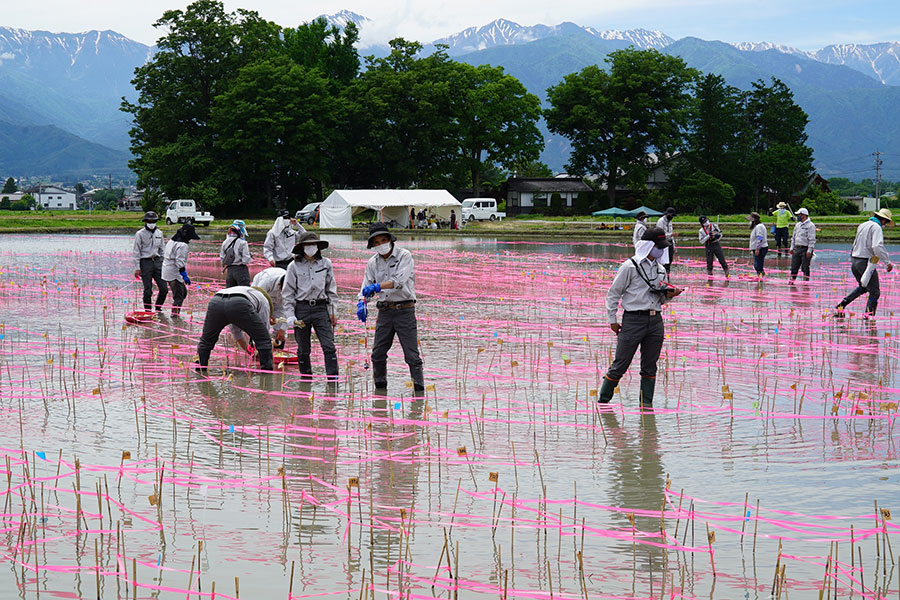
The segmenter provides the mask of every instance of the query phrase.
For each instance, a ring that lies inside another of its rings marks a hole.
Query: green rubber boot
[[[604,378],[599,392],[598,403],[603,404],[609,403],[614,393],[617,383],[605,377]]]
[[[655,389],[655,377],[642,377],[640,384],[640,398],[642,406],[651,406],[653,401]]]

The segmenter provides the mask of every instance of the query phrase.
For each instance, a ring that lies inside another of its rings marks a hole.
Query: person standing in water
[[[155,280],[158,290],[155,308],[157,312],[161,310],[167,296],[167,285],[162,276],[162,270],[164,247],[164,240],[162,232],[157,228],[158,214],[153,211],[147,211],[143,217],[144,227],[136,232],[133,246],[134,268],[135,266],[134,277],[141,279],[143,286],[143,306],[145,311],[151,311],[153,307],[151,303],[152,299],[152,285]]]

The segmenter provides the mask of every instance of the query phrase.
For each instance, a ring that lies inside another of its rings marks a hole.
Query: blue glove
[[[359,301],[357,305],[357,317],[361,322],[365,323],[367,318],[367,312],[366,305],[364,301]]]
[[[373,283],[375,284],[370,284],[364,287],[361,293],[367,298],[381,291],[381,287],[379,283]]]
[[[183,280],[186,285],[190,285],[191,281],[186,271],[184,270],[180,271],[180,273]]]

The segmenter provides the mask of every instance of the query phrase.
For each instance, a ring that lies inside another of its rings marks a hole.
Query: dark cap
[[[144,222],[155,222],[159,220],[159,218],[156,212],[154,211],[147,211],[144,216],[143,219]]]
[[[173,236],[172,239],[176,241],[188,242],[191,240],[198,240],[200,239],[196,232],[194,225],[185,222]]]
[[[656,247],[661,249],[669,247],[666,239],[666,235],[663,229],[654,226],[647,228],[641,237],[641,241],[653,241]]]
[[[704,215],[700,215],[698,219],[700,224],[702,224],[708,222],[708,218]]]
[[[286,209],[280,209],[277,214],[278,217],[289,219],[290,217],[290,211]]]
[[[641,210],[636,215],[636,219],[641,220],[647,217],[647,215],[645,211]]]
[[[665,212],[666,215],[670,215],[675,216],[676,214],[676,210],[673,208],[675,207],[668,207]]]
[[[292,253],[298,255],[303,253],[302,247],[305,245],[316,244],[319,250],[325,249],[329,246],[329,242],[325,240],[320,240],[316,233],[307,231],[302,234],[293,248]]]
[[[374,238],[380,235],[387,235],[390,239],[391,242],[395,242],[397,238],[391,233],[383,222],[377,222],[369,225],[368,231],[367,248],[372,248]]]

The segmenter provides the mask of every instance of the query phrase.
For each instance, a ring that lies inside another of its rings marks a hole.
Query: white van
[[[488,220],[493,221],[502,219],[506,216],[506,212],[498,212],[497,207],[497,201],[493,198],[470,198],[463,200],[461,210],[463,222],[471,222],[477,220]]]

